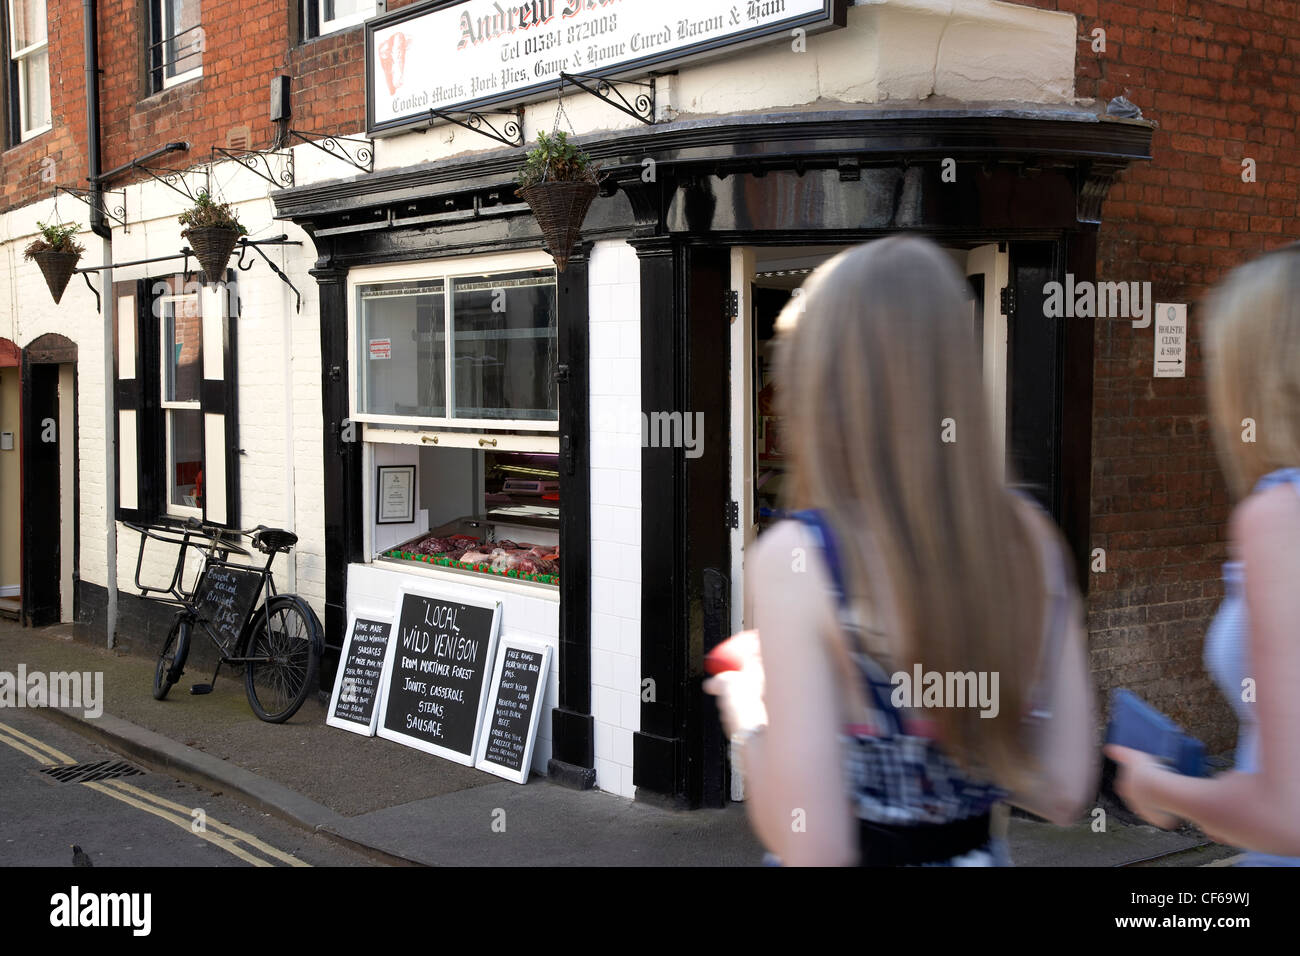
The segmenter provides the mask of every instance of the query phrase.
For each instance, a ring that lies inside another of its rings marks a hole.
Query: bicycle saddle
[[[264,528],[256,533],[252,539],[254,546],[264,553],[270,554],[276,552],[282,551],[287,553],[296,543],[298,539],[296,534],[282,529]]]

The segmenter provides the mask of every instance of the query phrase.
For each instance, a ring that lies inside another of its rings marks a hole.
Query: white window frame
[[[324,0],[318,0],[316,28],[319,36],[337,32],[362,23],[366,20],[376,15],[378,11],[378,3],[371,3],[369,12],[364,11],[330,19],[326,18]]]
[[[203,73],[201,57],[199,66],[172,77],[168,75],[167,39],[176,36],[175,26],[171,21],[172,15],[170,5],[166,0],[154,0],[158,7],[160,29],[161,35],[155,39],[161,54],[161,63],[162,89],[164,90],[200,77]],[[201,32],[202,5],[200,2],[200,22],[198,26]],[[199,52],[207,52],[205,48]]]
[[[175,516],[203,518],[203,508],[174,504],[173,499],[176,477],[173,457],[171,418],[169,411],[202,411],[202,400],[176,401],[167,399],[168,344],[167,339],[168,304],[173,304],[172,321],[176,316],[175,304],[188,301],[196,316],[202,319],[202,304],[198,292],[160,295],[157,299],[160,311],[159,333],[160,341],[159,357],[162,364],[159,381],[160,397],[160,406],[163,411],[163,427],[165,440],[164,465],[167,473],[164,506],[164,513]],[[199,367],[202,368],[203,348],[202,321],[200,321],[200,352]],[[200,445],[206,460],[206,450],[201,436]]]
[[[16,38],[15,21],[13,13],[13,0],[8,0],[6,7],[8,16],[9,54],[10,61],[18,63],[17,75],[18,79],[17,88],[20,121],[20,141],[25,142],[52,129],[52,104],[51,91],[47,88],[47,97],[51,102],[51,122],[37,127],[28,127],[26,92],[26,72],[22,61],[35,54],[46,52],[48,58],[48,4],[46,13],[47,23],[46,39],[21,49],[15,48]],[[47,87],[49,73],[47,60]]]
[[[554,421],[407,416],[365,413],[358,412],[361,315],[357,295],[358,286],[394,281],[441,280],[444,284],[444,293],[450,301],[454,279],[542,268],[554,267],[554,260],[543,251],[442,259],[390,266],[366,267],[349,270],[347,283],[349,379],[349,408],[351,421],[379,425],[399,425],[422,429],[473,429],[488,432],[514,431],[559,432],[558,412]],[[444,381],[451,387],[450,353],[454,317],[449,310],[447,314],[448,369]]]
[[[553,601],[560,601],[560,588],[555,585],[483,574],[467,570],[383,559],[375,550],[376,468],[375,448],[383,444],[427,446],[432,442],[435,447],[475,448],[481,450],[552,454],[559,455],[559,436],[532,435],[502,436],[488,449],[478,442],[479,435],[455,432],[437,432],[388,429],[367,424],[362,427],[362,497],[365,509],[363,524],[363,565],[399,568],[403,574],[416,573],[438,579],[485,588],[523,593]]]

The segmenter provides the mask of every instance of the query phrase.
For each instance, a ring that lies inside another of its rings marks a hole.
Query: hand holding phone
[[[1186,733],[1172,720],[1126,689],[1117,689],[1112,693],[1110,719],[1105,742],[1141,751],[1154,757],[1171,770],[1187,776],[1205,776],[1205,749],[1202,742]]]

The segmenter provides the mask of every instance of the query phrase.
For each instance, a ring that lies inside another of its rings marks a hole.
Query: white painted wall
[[[252,239],[287,234],[304,246],[268,248],[266,253],[287,273],[303,295],[302,312],[295,312],[293,294],[261,260],[237,277],[242,309],[238,322],[239,417],[241,524],[287,527],[300,536],[292,555],[277,558],[277,588],[296,590],[324,614],[324,538],[319,331],[316,283],[307,273],[316,256],[309,238],[292,224],[272,221],[271,185],[234,162],[213,167],[213,187],[218,199],[233,202]],[[80,276],[74,276],[59,305],[54,304],[37,266],[23,258],[22,251],[37,232],[37,221],[89,221],[88,208],[68,195],[46,200],[0,215],[0,334],[24,346],[45,332],[59,332],[78,344],[77,390],[79,436],[76,461],[80,476],[80,574],[84,581],[105,587],[108,579],[104,541],[105,487],[103,318],[95,309],[95,299]],[[114,227],[114,259],[119,262],[175,253],[184,244],[176,217],[187,205],[187,199],[150,180],[126,187],[127,228]],[[131,593],[139,537],[119,525],[118,586]],[[175,554],[149,545],[144,580],[158,583],[169,578]],[[183,263],[175,262],[114,269],[114,282],[175,274]],[[100,241],[86,230],[79,237],[86,249],[81,265],[99,265]]]
[[[639,729],[641,666],[640,602],[641,595],[640,271],[636,252],[623,241],[601,241],[594,245],[589,264],[591,470],[591,583],[592,711],[595,723],[595,759],[598,788],[630,797],[634,795],[632,780],[632,734]]]

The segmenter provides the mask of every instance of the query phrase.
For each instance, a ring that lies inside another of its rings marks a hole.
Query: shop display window
[[[353,419],[361,423],[368,471],[368,553],[370,560],[436,568],[482,578],[513,579],[553,587],[558,585],[559,512],[558,311],[555,268],[543,253],[471,258],[356,269],[348,281],[352,303]]]
[[[472,427],[554,428],[559,424],[555,370],[557,363],[557,313],[554,269],[544,268],[506,272],[365,283],[356,286],[357,330],[355,352],[357,367],[357,410],[360,420],[399,423],[409,421]]]
[[[420,524],[429,528],[412,536],[409,527],[391,529],[377,523],[374,527],[376,556],[388,560],[421,564],[486,576],[558,586],[560,500],[557,456],[552,454],[483,451],[471,448],[409,448],[400,446],[385,453],[395,461],[400,459],[415,462]],[[384,536],[400,536],[401,540],[388,546]]]

